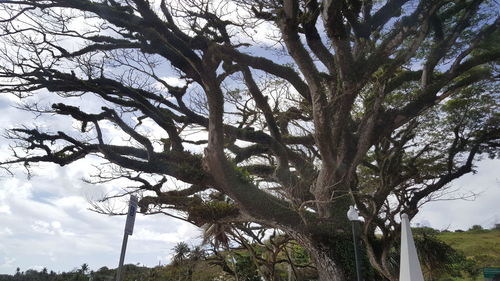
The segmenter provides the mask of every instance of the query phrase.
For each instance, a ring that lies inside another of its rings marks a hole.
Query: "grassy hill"
[[[442,232],[437,235],[438,238],[448,244],[455,249],[463,252],[467,258],[474,259],[480,267],[500,267],[500,229],[493,230],[471,230],[464,232]]]

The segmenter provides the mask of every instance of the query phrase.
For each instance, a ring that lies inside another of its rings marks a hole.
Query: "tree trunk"
[[[314,259],[315,259],[319,277],[318,281],[347,281],[344,275],[343,271],[337,263],[336,263],[322,251],[313,250],[309,252]]]
[[[323,236],[314,237],[307,235],[307,236],[295,233],[296,234],[291,234],[301,246],[305,248],[311,257],[315,262],[319,277],[318,281],[348,281],[349,279],[346,273],[345,263],[342,263],[342,260],[350,257],[341,256],[338,260],[334,260],[339,256],[335,249],[336,247],[329,243],[336,243],[339,245],[345,245],[345,240],[341,239],[337,239],[329,235],[331,237]]]
[[[399,279],[398,270],[391,265],[389,261],[390,260],[389,255],[392,247],[390,246],[391,242],[387,241],[382,245],[378,245],[378,249],[374,249],[374,244],[369,242],[365,235],[364,239],[366,247],[366,254],[369,261],[374,270],[379,274],[381,278],[385,278],[385,280],[392,281],[398,281]]]

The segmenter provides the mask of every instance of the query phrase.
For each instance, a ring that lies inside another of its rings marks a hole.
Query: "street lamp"
[[[359,258],[358,247],[358,241],[356,231],[356,222],[359,222],[359,215],[356,209],[355,210],[355,206],[351,205],[347,213],[348,220],[349,219],[352,223],[352,229],[354,248],[355,258],[357,281],[362,281],[361,276],[361,270]]]

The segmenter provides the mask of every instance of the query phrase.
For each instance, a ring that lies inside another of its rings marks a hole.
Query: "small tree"
[[[474,225],[470,227],[469,231],[476,231],[483,230],[483,227],[480,225]]]
[[[188,259],[191,250],[186,242],[180,242],[176,244],[176,245],[172,250],[174,251],[173,260],[173,264],[177,265],[181,265],[185,263]]]
[[[80,269],[77,270],[81,273],[81,274],[86,275],[89,270],[89,267],[87,263],[85,263],[81,265]]]

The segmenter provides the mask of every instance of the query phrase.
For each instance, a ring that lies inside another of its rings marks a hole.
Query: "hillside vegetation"
[[[471,230],[464,232],[442,232],[437,235],[437,237],[455,249],[463,252],[467,258],[473,259],[477,262],[479,267],[500,267],[500,229],[496,229],[492,230]]]

